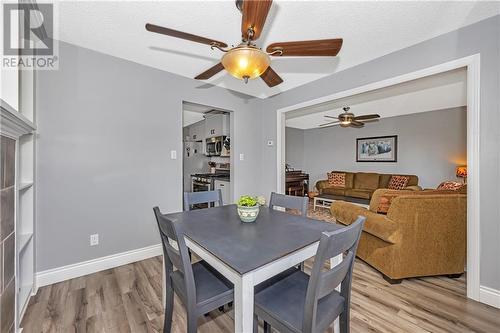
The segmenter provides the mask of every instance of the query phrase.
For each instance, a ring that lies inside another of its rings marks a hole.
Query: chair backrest
[[[308,197],[302,197],[285,195],[272,192],[269,204],[269,207],[273,209],[276,207],[280,207],[288,209],[295,209],[299,210],[302,216],[307,216]]]
[[[316,313],[318,302],[324,297],[330,295],[340,284],[341,288],[340,294],[345,298],[345,306],[344,311],[349,315],[352,274],[355,256],[359,240],[366,217],[358,216],[357,220],[349,226],[333,232],[325,232],[322,234],[309,281],[304,312],[303,332],[311,332],[316,331],[315,326],[317,322]],[[326,261],[343,253],[343,260],[337,265],[325,272],[322,271],[323,266]],[[330,318],[332,323],[336,318]],[[327,318],[320,318],[321,321]]]
[[[210,208],[210,203],[218,203],[219,207],[223,205],[222,198],[222,193],[220,189],[212,191],[188,192],[184,192],[184,211],[190,211],[192,205],[204,203],[208,203]]]
[[[194,282],[194,278],[188,250],[184,238],[182,230],[182,225],[167,218],[161,213],[158,207],[154,207],[153,209],[157,222],[162,242],[163,252],[165,264],[165,275],[167,283],[171,283],[169,280],[170,274],[174,271],[174,267],[183,273],[184,281],[184,286],[188,302],[192,301],[196,302],[196,291]]]

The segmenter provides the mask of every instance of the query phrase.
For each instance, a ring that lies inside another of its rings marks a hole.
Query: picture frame
[[[397,162],[398,135],[393,135],[391,136],[368,137],[362,138],[356,138],[356,162]]]

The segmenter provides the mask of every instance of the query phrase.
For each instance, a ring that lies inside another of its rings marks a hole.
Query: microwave
[[[230,142],[228,137],[226,136],[219,136],[217,137],[207,138],[206,141],[206,155],[209,156],[230,156]]]

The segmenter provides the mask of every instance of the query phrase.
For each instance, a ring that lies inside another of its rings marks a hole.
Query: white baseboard
[[[157,256],[162,254],[162,248],[161,244],[151,246],[102,257],[78,263],[38,272],[36,275],[36,286],[37,288],[63,281],[82,276],[123,265],[142,260]]]
[[[497,308],[500,308],[500,290],[498,290],[484,286],[480,286],[480,303],[484,303]]]

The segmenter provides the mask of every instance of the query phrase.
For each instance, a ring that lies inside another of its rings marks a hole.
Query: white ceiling
[[[185,102],[183,104],[183,127],[185,127],[202,120],[204,119],[204,114],[209,111],[215,109],[211,107],[195,103]]]
[[[344,106],[351,106],[351,111],[356,115],[371,114],[375,113],[381,116],[381,123],[384,118],[423,112],[434,111],[466,105],[466,69],[460,69],[447,72],[377,90],[301,109],[287,113],[286,126],[301,129],[319,128],[318,125],[335,120],[326,118],[325,115],[336,116],[341,113]],[[372,124],[366,123],[367,128]]]
[[[323,77],[337,71],[345,69],[500,13],[500,2],[465,2],[409,1],[387,2],[275,1],[258,45],[266,47],[270,42],[343,37],[345,42],[337,58],[273,58],[272,65],[285,82],[273,88],[267,87],[260,78],[245,84],[223,71],[206,82],[250,95],[264,98]],[[191,78],[218,62],[222,53],[217,50],[211,50],[208,46],[148,32],[143,27],[148,22],[223,41],[231,45],[239,43],[241,16],[232,0],[222,1],[158,1],[154,2],[136,1],[65,1],[59,3],[59,37],[64,41]]]

